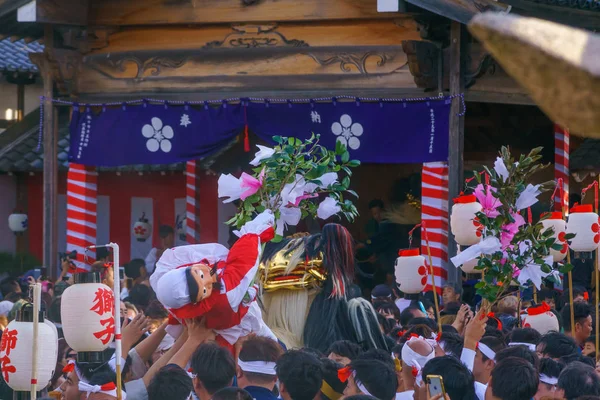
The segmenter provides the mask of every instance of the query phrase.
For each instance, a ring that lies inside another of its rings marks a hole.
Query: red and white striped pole
[[[198,184],[197,167],[195,159],[186,162],[186,240],[188,244],[197,244],[199,241],[199,236],[197,220],[198,216],[198,208],[199,204],[198,193],[199,189]]]
[[[67,248],[67,252],[77,251],[77,258],[73,260],[76,267],[76,272],[87,272],[91,270],[89,264],[95,262],[95,250],[85,250],[87,247],[96,245],[97,201],[97,179],[98,175],[94,167],[88,167],[78,164],[70,163],[67,178],[67,235],[66,240]]]
[[[421,216],[422,222],[426,223],[433,264],[434,275],[434,279],[437,291],[440,294],[447,278],[448,248],[448,164],[444,162],[423,163],[422,176],[422,183]],[[425,255],[427,251],[425,239],[422,234],[421,243],[421,253]],[[433,288],[428,284],[424,290],[429,292]]]
[[[565,206],[569,207],[569,161],[570,139],[569,131],[555,124],[554,130],[555,144],[555,181],[562,179],[563,185],[564,197],[563,201]],[[555,211],[562,211],[562,206],[560,196],[561,191],[557,189],[554,201],[554,205]]]

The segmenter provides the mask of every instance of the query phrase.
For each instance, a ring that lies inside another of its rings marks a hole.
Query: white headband
[[[87,383],[83,382],[79,382],[78,388],[80,392],[93,393],[102,393],[117,398],[117,391],[114,383],[110,383],[102,386],[95,385],[91,385]],[[125,400],[127,396],[123,390],[122,393],[122,399]]]
[[[483,343],[479,342],[477,346],[477,347],[483,355],[485,355],[487,358],[492,360],[495,361],[495,352],[489,347]]]
[[[515,346],[524,346],[528,347],[528,349],[534,352],[536,351],[536,346],[535,344],[519,342],[511,342],[507,345],[510,347]]]
[[[366,388],[361,382],[357,380],[355,371],[353,371],[352,375],[355,383],[357,387],[364,395],[374,397]]]
[[[558,379],[554,377],[550,377],[544,374],[540,374],[539,378],[541,382],[554,386],[558,384]]]
[[[275,367],[276,363],[275,362],[255,361],[244,361],[238,358],[238,365],[242,371],[246,372],[257,373],[268,375],[276,375]]]

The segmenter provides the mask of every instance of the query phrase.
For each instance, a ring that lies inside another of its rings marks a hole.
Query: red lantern
[[[550,249],[550,253],[553,257],[553,262],[559,262],[565,259],[568,249],[568,245],[565,240],[566,228],[566,222],[564,221],[562,213],[558,212],[551,212],[549,217],[541,221],[541,222],[545,231],[551,228],[554,232],[552,236],[556,241],[555,243],[560,245],[563,247],[559,250]]]
[[[72,349],[78,352],[78,362],[103,362],[103,352],[114,340],[114,328],[115,324],[114,311],[114,295],[112,289],[101,283],[99,273],[81,273],[74,275],[75,284],[66,289],[62,296],[61,305],[61,317],[64,336],[67,343]]]
[[[401,250],[395,264],[395,274],[396,280],[402,292],[408,294],[416,294],[421,292],[426,288],[428,273],[425,258],[421,256],[418,249],[410,249],[408,250]]]
[[[598,214],[594,213],[591,205],[577,205],[571,209],[567,225],[566,232],[570,234],[575,234],[575,236],[570,242],[570,248],[577,252],[590,252],[595,250],[598,248],[600,241],[600,227]]]
[[[469,246],[477,244],[481,240],[482,232],[482,226],[477,219],[476,214],[482,211],[482,206],[477,201],[475,195],[467,195],[456,198],[452,207],[450,223],[451,227],[451,231],[455,238],[457,244],[464,246]]]

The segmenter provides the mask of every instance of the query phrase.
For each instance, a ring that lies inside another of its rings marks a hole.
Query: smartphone
[[[436,375],[428,375],[426,378],[427,387],[428,389],[429,397],[433,397],[439,395],[445,396],[446,394],[443,382],[442,376]]]
[[[119,267],[119,279],[124,281],[125,277],[124,267]]]

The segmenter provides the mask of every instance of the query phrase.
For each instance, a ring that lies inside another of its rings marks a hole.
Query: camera
[[[63,253],[59,252],[59,259],[62,261],[68,260],[72,260],[76,259],[77,255],[77,251],[75,250],[73,250],[73,251],[69,253],[65,252]]]

